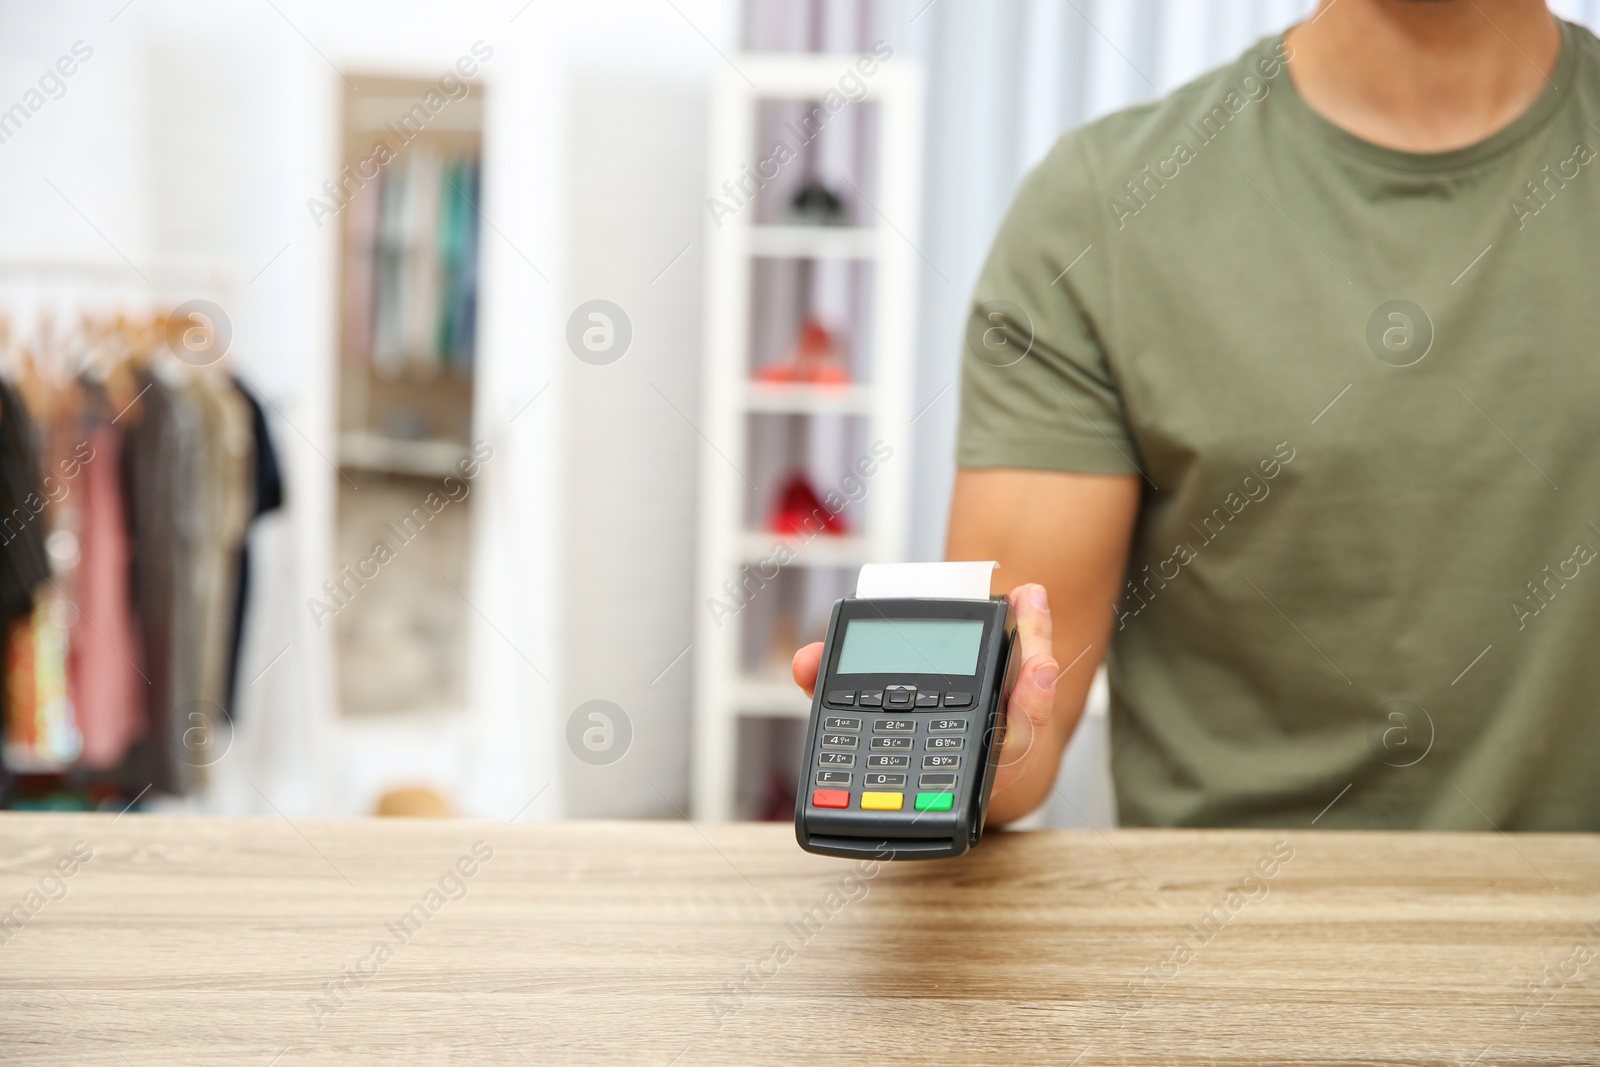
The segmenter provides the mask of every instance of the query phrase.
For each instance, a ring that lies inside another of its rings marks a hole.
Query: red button
[[[814,791],[812,802],[815,807],[828,808],[849,809],[850,795],[849,791],[837,790],[818,789]]]

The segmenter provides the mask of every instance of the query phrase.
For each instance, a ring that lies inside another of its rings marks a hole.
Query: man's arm
[[[1138,476],[1098,475],[1015,469],[961,469],[954,483],[946,556],[955,560],[997,559],[996,583],[1007,590],[1018,622],[1022,664],[1007,712],[1007,733],[988,813],[988,825],[1001,825],[1030,813],[1049,796],[1064,750],[1081,717],[1089,687],[1106,650],[1138,510],[1141,486]],[[1047,605],[1035,598],[1047,591]]]
[[[1140,481],[1136,476],[1079,474],[1015,469],[965,469],[958,471],[952,501],[946,556],[955,560],[998,560],[997,583],[1006,589],[1018,624],[1022,663],[1007,711],[1007,731],[987,818],[988,825],[1000,825],[1025,816],[1041,804],[1052,787],[1063,752],[1082,714],[1085,697],[1106,648],[1140,500]],[[793,665],[794,680],[809,694],[814,690],[823,646],[816,642],[797,651]]]

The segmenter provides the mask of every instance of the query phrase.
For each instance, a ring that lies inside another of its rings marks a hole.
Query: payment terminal
[[[796,836],[803,850],[831,856],[910,859],[960,856],[980,838],[1003,735],[1003,711],[1018,665],[1014,652],[1016,628],[1006,598],[988,596],[992,563],[867,565],[854,595],[838,601],[832,609],[810,715],[796,804]]]

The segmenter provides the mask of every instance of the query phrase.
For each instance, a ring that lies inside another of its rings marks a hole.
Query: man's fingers
[[[1044,586],[1034,583],[1018,586],[1008,597],[1018,628],[1018,652],[1025,661],[1041,655],[1049,656],[1052,652],[1052,627],[1047,594]]]
[[[1052,655],[1034,656],[1025,661],[1014,685],[1006,711],[1006,732],[997,770],[995,790],[1002,789],[1022,777],[1031,757],[1036,750],[1053,713],[1054,686],[1061,669]]]
[[[816,642],[805,646],[798,650],[792,661],[792,674],[797,685],[804,690],[808,697],[813,695],[819,672],[823,648],[822,643]]]

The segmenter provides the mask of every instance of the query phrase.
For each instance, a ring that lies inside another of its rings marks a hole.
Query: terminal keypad
[[[813,770],[813,806],[903,812],[912,819],[922,812],[948,811],[959,783],[972,705],[971,693],[919,690],[915,685],[899,683],[872,690],[829,690],[823,697],[826,708],[852,711],[823,718],[817,765]],[[865,753],[865,773],[856,775],[858,752]],[[913,783],[919,791],[908,801],[903,792]]]

